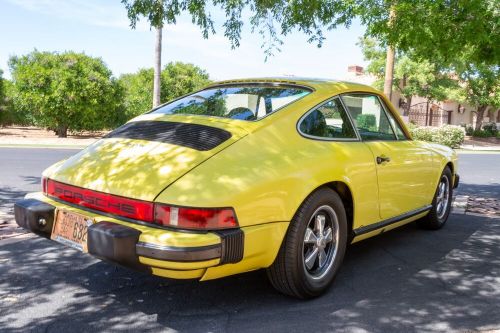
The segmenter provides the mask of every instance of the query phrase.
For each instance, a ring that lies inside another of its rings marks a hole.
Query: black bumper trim
[[[221,244],[217,244],[197,247],[176,247],[156,245],[150,243],[138,242],[136,246],[136,251],[137,255],[153,259],[181,262],[192,262],[203,261],[221,258]]]
[[[24,199],[17,201],[14,205],[14,211],[16,223],[21,227],[39,235],[44,237],[49,238],[51,233],[54,220],[55,207],[39,200],[33,199]],[[42,218],[45,222],[45,226],[39,223]]]
[[[243,259],[244,251],[244,232],[240,229],[230,229],[226,230],[220,230],[215,232],[221,237],[222,255],[220,264],[235,263],[239,262]]]
[[[458,187],[460,180],[460,178],[459,174],[455,174],[454,181],[453,189],[454,187],[454,189]]]
[[[395,217],[391,218],[372,224],[365,226],[363,226],[353,230],[354,236],[358,236],[386,227],[392,224],[400,222],[404,220],[425,212],[429,211],[432,207],[432,205],[428,205],[421,208],[413,210]]]
[[[116,223],[103,221],[89,226],[87,237],[88,253],[98,258],[141,271],[150,271],[149,266],[141,264],[135,250],[135,246],[139,239],[141,232],[136,229]]]

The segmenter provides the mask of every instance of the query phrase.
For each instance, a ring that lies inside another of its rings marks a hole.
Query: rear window
[[[169,114],[183,114],[212,116],[244,120],[250,121],[254,120],[258,120],[309,94],[311,90],[302,87],[288,86],[250,85],[242,85],[228,86],[224,86],[211,88],[203,90],[181,98],[152,111],[152,113]]]

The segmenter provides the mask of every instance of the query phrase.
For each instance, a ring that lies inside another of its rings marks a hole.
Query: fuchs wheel
[[[347,241],[347,220],[345,211],[342,201],[336,192],[327,188],[321,188],[306,199],[292,220],[288,231],[273,265],[267,269],[268,276],[273,286],[279,291],[285,294],[300,298],[311,298],[322,294],[331,284],[342,262],[345,253]]]
[[[427,229],[437,230],[444,226],[447,220],[451,210],[452,197],[453,193],[452,178],[452,174],[449,168],[447,166],[442,173],[435,194],[432,204],[432,207],[428,215],[421,219],[417,222],[420,227]]]

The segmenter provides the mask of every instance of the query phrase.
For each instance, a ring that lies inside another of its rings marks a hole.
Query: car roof
[[[257,78],[235,79],[220,81],[212,83],[208,87],[223,85],[260,83],[265,83],[281,85],[295,85],[308,87],[316,91],[329,90],[327,91],[338,90],[349,90],[372,91],[376,91],[373,87],[355,82],[343,81],[331,79],[317,78],[313,78],[295,77],[291,76],[289,77],[267,77]]]

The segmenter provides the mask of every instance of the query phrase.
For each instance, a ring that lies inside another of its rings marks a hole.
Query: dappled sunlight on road
[[[24,331],[32,329],[60,331],[69,330],[169,330],[203,332],[255,331],[259,326],[271,331],[316,331],[349,330],[380,332],[419,330],[426,331],[461,330],[498,327],[499,323],[495,314],[500,311],[498,300],[500,289],[499,235],[500,220],[477,218],[473,221],[462,215],[452,215],[444,230],[433,232],[419,230],[412,224],[350,247],[343,267],[333,286],[323,297],[305,302],[283,296],[274,291],[268,283],[263,270],[208,282],[166,280],[116,267],[44,239],[32,239],[19,243],[0,246],[0,300],[0,326]]]

